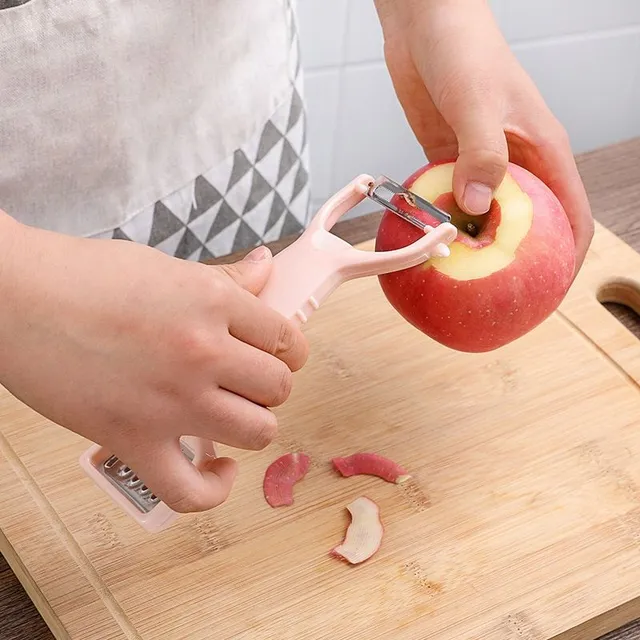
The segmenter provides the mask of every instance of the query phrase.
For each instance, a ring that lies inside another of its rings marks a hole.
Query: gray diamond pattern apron
[[[124,0],[0,0],[0,86],[7,87],[0,105],[0,207],[25,223],[79,236],[126,239],[147,244],[176,257],[197,261],[220,256],[299,232],[307,223],[309,199],[309,159],[298,35],[293,0],[187,0],[183,3],[158,3],[140,0],[132,5]]]

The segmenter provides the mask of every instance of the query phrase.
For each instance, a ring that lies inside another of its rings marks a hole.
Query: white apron
[[[0,0],[0,208],[24,223],[72,235],[122,238],[144,243],[181,258],[205,259],[230,253],[300,231],[307,222],[309,191],[305,112],[294,9],[289,0],[184,0],[177,2],[106,0]]]

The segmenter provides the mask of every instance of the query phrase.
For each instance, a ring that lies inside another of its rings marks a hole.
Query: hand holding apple
[[[419,169],[404,182],[404,186],[452,215],[452,222],[458,229],[458,237],[450,246],[450,257],[433,258],[418,266],[378,277],[384,294],[395,309],[410,323],[443,345],[464,352],[481,352],[496,349],[526,334],[548,317],[559,305],[572,282],[576,263],[576,254],[571,225],[558,199],[545,184],[524,168],[509,162],[505,177],[496,190],[489,211],[482,215],[468,215],[457,206],[453,193],[455,161],[429,164]],[[376,251],[388,251],[405,246],[415,241],[422,232],[392,212],[385,212],[377,233]],[[435,226],[428,215],[397,196],[393,203]]]
[[[567,132],[551,111],[533,82],[511,51],[492,14],[490,4],[485,0],[375,0],[384,36],[384,55],[394,88],[410,126],[430,163],[454,159],[453,192],[457,204],[470,215],[486,213],[498,187],[503,181],[509,160],[533,173],[550,188],[560,201],[572,228],[576,250],[575,274],[581,265],[592,237],[594,225],[588,199],[574,160]]]

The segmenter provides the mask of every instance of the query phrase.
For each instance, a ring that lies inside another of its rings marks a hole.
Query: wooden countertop
[[[587,189],[595,218],[602,224],[610,229],[640,253],[640,138],[630,140],[577,156],[578,165]],[[53,636],[2,556],[0,554],[0,640],[53,640]],[[332,231],[352,244],[367,240],[374,237],[381,214],[373,214],[338,223]],[[640,640],[640,621],[606,636],[600,640]],[[615,305],[610,305],[610,310],[624,323],[640,336],[640,323],[628,309]],[[290,238],[270,245],[275,253],[294,239]],[[224,263],[242,256],[234,254],[218,261]]]

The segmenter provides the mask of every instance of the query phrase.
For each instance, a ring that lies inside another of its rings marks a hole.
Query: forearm
[[[431,10],[444,10],[459,9],[464,11],[477,10],[484,10],[491,11],[490,6],[487,0],[373,0],[377,10],[380,12],[392,12],[398,10],[418,11]]]
[[[423,28],[427,27],[428,33],[436,37],[450,37],[464,33],[468,25],[477,32],[487,28],[496,29],[492,11],[487,0],[373,0],[386,39],[388,34],[396,35],[400,31],[411,31],[418,21]]]

